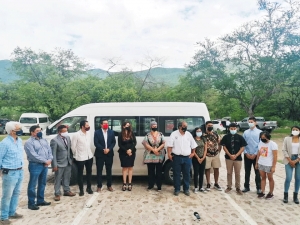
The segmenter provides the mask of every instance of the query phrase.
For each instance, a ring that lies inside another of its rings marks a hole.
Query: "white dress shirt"
[[[176,154],[174,155],[178,155],[189,156],[191,153],[191,149],[193,149],[197,147],[198,146],[190,132],[186,131],[184,135],[183,135],[178,131],[180,130],[175,130],[177,131],[172,132],[168,141],[167,147],[172,147],[172,153]]]
[[[107,138],[108,134],[107,136],[108,131],[107,133],[108,130],[104,131],[106,130],[102,129],[103,134],[105,142],[105,148],[107,148]]]
[[[80,129],[79,131],[74,134],[71,141],[71,148],[73,153],[73,157],[78,161],[84,161],[93,158],[93,155],[90,144],[91,144],[91,140],[89,131],[86,131],[85,135]]]

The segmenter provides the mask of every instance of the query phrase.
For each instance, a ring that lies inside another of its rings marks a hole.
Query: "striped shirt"
[[[31,136],[26,142],[24,148],[27,155],[27,157],[28,161],[32,162],[41,163],[45,163],[49,160],[52,160],[53,158],[52,151],[46,139],[41,138],[41,139],[36,138]]]
[[[5,138],[4,138],[2,142],[0,142],[0,168],[13,169],[17,169],[23,167],[24,163],[23,155],[22,140],[21,138],[17,137],[17,138],[16,142],[14,139],[11,135],[9,135]]]

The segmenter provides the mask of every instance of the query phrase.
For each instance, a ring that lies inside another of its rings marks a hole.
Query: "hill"
[[[184,68],[168,68],[156,67],[158,68],[153,68],[151,71],[151,78],[156,82],[163,82],[170,85],[176,85],[179,81],[179,77],[185,75],[185,72],[186,73]],[[18,79],[17,75],[9,71],[11,67],[12,62],[8,60],[0,60],[0,81],[4,83],[9,83],[14,81]],[[97,76],[103,79],[105,79],[108,75],[106,71],[101,69],[93,69],[89,71],[92,75],[93,75]],[[136,76],[143,78],[147,75],[148,70],[145,70],[141,71],[135,71]]]

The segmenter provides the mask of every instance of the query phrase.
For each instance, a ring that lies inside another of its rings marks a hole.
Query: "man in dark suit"
[[[109,127],[108,120],[104,119],[100,123],[101,129],[95,131],[94,138],[94,144],[96,147],[95,153],[97,170],[97,192],[101,192],[102,188],[102,174],[104,163],[106,168],[107,185],[107,189],[112,192],[113,191],[112,184],[112,170],[113,158],[114,154],[113,149],[116,143],[114,132],[112,130],[108,129]]]
[[[54,200],[59,202],[61,194],[61,183],[63,184],[64,196],[68,196],[72,197],[77,194],[71,192],[69,187],[72,167],[72,162],[73,158],[71,148],[71,140],[68,134],[66,125],[60,125],[58,128],[58,135],[51,140],[50,144],[52,151],[53,156],[52,165],[53,170],[55,173],[55,185],[54,183],[55,195]]]

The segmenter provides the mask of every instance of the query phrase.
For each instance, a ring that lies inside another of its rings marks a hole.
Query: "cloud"
[[[1,7],[0,12],[2,20],[0,24],[2,46],[0,53],[0,59],[9,59],[14,48],[18,46],[22,48],[29,47],[35,50],[53,51],[55,47],[71,49],[78,55],[98,68],[107,69],[107,59],[121,57],[124,64],[135,70],[140,69],[137,63],[143,61],[146,55],[165,59],[164,67],[181,67],[190,62],[197,49],[195,44],[206,37],[216,38],[233,30],[245,22],[259,18],[262,12],[258,10],[255,0],[216,0],[212,1],[208,0],[199,1],[193,0],[126,0],[122,1],[116,0],[80,0],[76,1],[66,0],[38,1],[40,0],[12,1],[0,0]]]

